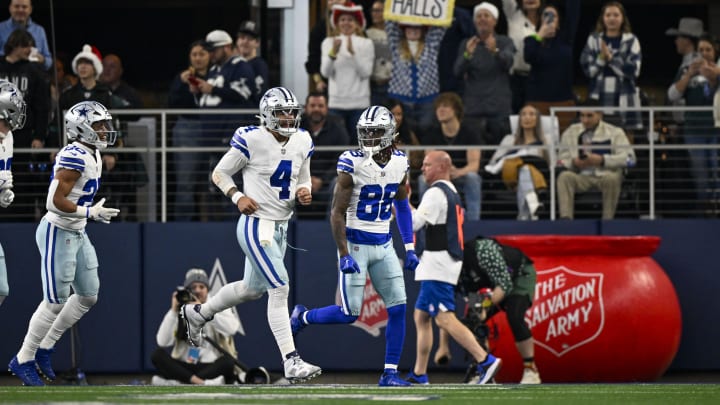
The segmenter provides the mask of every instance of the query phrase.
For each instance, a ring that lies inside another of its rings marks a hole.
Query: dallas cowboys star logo
[[[83,117],[87,118],[88,114],[91,111],[84,106],[82,106],[82,108],[77,111],[80,116]]]

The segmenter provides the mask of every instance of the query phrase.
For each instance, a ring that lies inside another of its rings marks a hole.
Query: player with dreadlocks
[[[406,386],[410,384],[399,377],[397,370],[404,341],[405,328],[406,295],[402,268],[394,250],[389,226],[394,205],[399,229],[404,243],[406,252],[405,269],[413,272],[419,262],[414,250],[411,209],[408,200],[406,184],[409,166],[405,153],[394,148],[393,143],[396,133],[396,124],[393,114],[383,106],[371,106],[362,113],[357,125],[359,149],[346,151],[339,157],[337,167],[338,177],[332,203],[331,222],[332,231],[338,249],[339,269],[338,273],[342,304],[308,310],[304,305],[296,305],[291,316],[291,323],[294,335],[309,324],[348,324],[354,322],[360,314],[367,274],[387,307],[388,317],[386,332],[386,348],[383,373],[379,381],[379,386]]]

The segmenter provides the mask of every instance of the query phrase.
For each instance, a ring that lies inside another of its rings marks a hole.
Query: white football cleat
[[[292,384],[307,381],[320,375],[322,372],[321,368],[312,364],[308,363],[301,359],[299,355],[295,355],[288,358],[284,361],[284,374],[286,379]]]
[[[186,304],[181,307],[180,314],[185,323],[188,341],[192,346],[199,347],[202,342],[202,329],[206,323],[214,318],[205,318],[200,312],[201,304]]]

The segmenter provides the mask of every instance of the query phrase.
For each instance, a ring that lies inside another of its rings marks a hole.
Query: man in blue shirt
[[[54,62],[49,50],[46,34],[44,28],[40,25],[32,21],[30,17],[32,10],[32,4],[31,0],[11,0],[9,6],[10,18],[4,21],[0,22],[0,55],[4,54],[3,49],[9,35],[16,29],[25,29],[31,34],[35,42],[35,48],[30,56],[30,61],[40,63],[46,71]]]

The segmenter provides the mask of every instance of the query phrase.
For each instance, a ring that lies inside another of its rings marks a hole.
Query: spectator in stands
[[[410,118],[406,117],[404,110],[404,106],[402,102],[396,99],[388,99],[386,107],[393,115],[396,121],[396,129],[398,134],[395,139],[397,147],[402,148],[402,145],[420,145],[420,141],[415,132],[414,125]],[[408,156],[411,170],[421,170],[424,155],[424,151],[411,151]]]
[[[668,90],[667,99],[673,105],[678,106],[682,106],[686,105],[686,101],[673,87],[674,83],[687,72],[692,62],[700,58],[700,56],[697,52],[698,38],[704,34],[703,22],[699,19],[685,17],[680,20],[678,28],[671,28],[666,31],[666,35],[674,37],[675,44],[677,53],[682,56],[682,62],[676,73],[673,83]],[[684,122],[684,114],[681,110],[680,112],[672,113],[676,123],[682,125]]]
[[[459,50],[455,61],[454,70],[456,76],[465,78],[465,90],[463,99],[466,110],[465,122],[472,128],[480,133],[485,144],[496,145],[510,130],[508,119],[511,109],[510,69],[514,60],[515,48],[511,39],[503,35],[495,34],[495,28],[499,15],[498,8],[487,2],[483,2],[474,7],[474,16],[476,35],[465,40]]]
[[[13,131],[15,148],[43,148],[47,141],[50,100],[49,84],[40,68],[29,60],[34,38],[25,30],[19,29],[10,34],[4,45],[4,56],[0,61],[0,79],[6,80],[12,83],[20,90],[27,106],[26,112],[27,116],[24,127]],[[16,198],[7,211],[20,221],[36,221],[44,212],[44,194],[50,174],[50,156],[43,154],[15,153],[13,160],[14,181]]]
[[[464,92],[464,79],[454,75],[454,63],[461,43],[467,38],[472,36],[476,33],[472,16],[468,10],[456,4],[453,13],[453,19],[451,25],[447,29],[441,41],[437,59],[439,79],[439,92],[447,92],[452,91],[462,96]]]
[[[197,91],[193,90],[199,107],[204,108],[229,109],[256,109],[256,100],[253,68],[241,57],[233,55],[232,47],[233,41],[231,36],[223,30],[215,30],[207,34],[205,39],[211,48],[210,55],[211,66],[206,80],[196,77],[197,85],[191,82],[191,87],[197,87]],[[204,117],[204,136],[219,141],[213,144],[227,144],[238,126],[255,122],[254,114],[208,115]]]
[[[48,120],[48,113],[50,102],[49,84],[41,70],[31,63],[28,59],[33,42],[33,38],[27,31],[20,29],[11,33],[4,45],[4,56],[0,61],[0,78],[15,84],[22,93],[28,107],[26,111],[27,115],[25,126],[21,129],[14,131],[16,148],[25,148],[29,147],[40,148],[44,146],[46,141]]]
[[[49,69],[53,61],[52,57],[49,50],[48,43],[45,31],[43,27],[32,20],[31,16],[33,9],[31,0],[11,0],[9,6],[10,18],[0,23],[0,52],[3,52],[4,46],[11,33],[17,29],[22,29],[27,31],[34,39],[34,45],[29,58],[30,61],[40,64],[45,70]]]
[[[570,219],[574,218],[574,195],[594,189],[600,190],[602,194],[602,220],[614,219],[623,180],[623,173],[626,168],[634,166],[636,159],[635,153],[625,133],[622,129],[604,121],[601,109],[593,111],[585,110],[580,112],[580,123],[573,124],[562,134],[558,156],[558,166],[567,170],[562,170],[557,179],[557,187],[560,219]]]
[[[481,155],[479,145],[483,144],[478,132],[473,130],[463,121],[464,113],[464,107],[462,101],[458,95],[451,92],[439,94],[434,102],[435,113],[438,123],[425,132],[421,137],[421,143],[428,147],[426,153],[432,150],[445,150],[451,157],[453,164],[450,174],[451,180],[460,193],[464,196],[465,207],[466,211],[465,216],[466,220],[476,220],[480,219],[481,203],[481,193],[482,179],[479,174]],[[418,179],[418,191],[421,197],[429,186],[422,175]],[[443,149],[443,146],[468,146],[466,150],[451,150]]]
[[[119,136],[112,147],[107,149],[107,153],[103,153],[102,181],[107,203],[121,210],[117,220],[126,221],[138,221],[137,210],[137,189],[147,184],[148,179],[146,169],[140,155],[134,152],[121,152],[122,148],[127,146],[124,137]]]
[[[62,123],[58,118],[58,114],[62,115],[62,111],[59,110],[59,105],[60,95],[78,83],[78,78],[66,70],[66,66],[69,66],[68,61],[59,55],[54,60],[54,64],[55,78],[51,78],[50,82],[51,102],[49,123],[48,130],[48,138],[46,144],[47,147],[57,147],[62,144]]]
[[[159,347],[153,353],[151,359],[158,372],[152,379],[152,385],[178,385],[183,384],[212,385],[231,384],[236,381],[233,358],[214,347],[208,340],[209,337],[224,350],[231,353],[235,352],[233,337],[240,325],[237,316],[229,309],[217,313],[204,327],[205,338],[199,347],[191,346],[187,342],[184,322],[179,322],[180,315],[179,310],[181,305],[188,303],[206,303],[209,296],[209,282],[207,273],[202,269],[193,268],[187,271],[183,285],[174,291],[171,297],[171,307],[164,316],[156,335],[156,340]],[[172,352],[168,353],[164,348],[172,347]]]
[[[621,124],[627,129],[642,129],[642,117],[640,111],[632,111],[633,108],[640,107],[640,91],[636,84],[640,73],[642,57],[640,42],[632,32],[631,25],[623,5],[617,1],[609,1],[603,5],[596,24],[595,32],[590,34],[581,55],[580,61],[583,71],[590,81],[588,91],[588,98],[599,101],[601,106],[623,107],[631,110],[620,114],[620,120],[614,120],[617,124]]]
[[[128,146],[126,138],[127,131],[119,131],[116,143],[102,156],[103,162],[102,179],[107,201],[111,205],[120,208],[119,220],[137,221],[137,188],[147,184],[148,179],[145,166],[139,154],[134,152],[122,152],[118,149]],[[143,102],[136,90],[121,79],[123,72],[122,63],[119,57],[113,54],[108,54],[103,59],[103,71],[98,81],[108,86],[111,92],[111,107],[115,109],[131,109],[143,107]],[[116,128],[127,128],[126,124],[121,126],[120,122],[136,121],[140,117],[136,115],[120,115],[115,119],[119,121]]]
[[[117,151],[125,145],[122,131],[116,143],[103,154],[103,185],[107,192],[107,203],[122,207],[122,220],[135,220],[137,206],[135,192],[138,187],[146,184],[147,180],[145,169],[137,153],[123,153]],[[110,108],[127,108],[126,101],[114,96],[109,86],[99,80],[104,70],[101,54],[97,48],[86,44],[81,52],[76,55],[72,62],[73,70],[77,75],[79,80],[77,84],[61,94],[59,103],[62,112],[82,101],[91,100],[96,101]]]
[[[267,91],[269,83],[269,69],[265,60],[257,54],[260,44],[260,35],[256,22],[248,20],[241,23],[238,30],[235,44],[236,48],[236,54],[244,58],[252,67],[254,74],[255,93],[257,96],[255,102],[259,103],[261,96]]]
[[[525,98],[526,102],[532,104],[544,115],[550,115],[550,107],[557,106],[575,106],[575,97],[573,90],[574,59],[573,54],[574,41],[580,16],[580,0],[566,0],[565,5],[565,18],[561,20],[561,15],[558,8],[553,5],[547,5],[542,10],[542,18],[539,22],[537,33],[524,38],[524,56],[526,64],[532,65],[532,69],[528,75]],[[561,132],[568,127],[575,117],[575,112],[556,112]]]
[[[669,99],[674,102],[680,99],[684,99],[687,106],[712,106],[714,97],[718,86],[718,78],[720,71],[716,63],[718,59],[718,43],[714,37],[704,34],[697,40],[698,57],[689,63],[682,73],[676,79],[668,91]],[[718,158],[717,149],[688,149],[692,177],[694,181],[699,208],[704,210],[712,196],[712,192],[719,184],[710,184],[710,177],[714,179],[713,183],[717,182]],[[717,145],[719,132],[714,126],[713,115],[711,111],[686,111],[684,115],[683,138],[685,143],[691,145]]]
[[[306,72],[310,75],[314,85],[314,90],[327,93],[327,78],[323,77],[320,72],[321,62],[321,45],[325,38],[332,35],[331,19],[332,7],[337,4],[343,4],[346,0],[327,0],[326,13],[326,18],[319,19],[311,31],[308,46],[308,56],[305,65]]]
[[[512,112],[516,115],[526,102],[527,86],[528,77],[530,73],[532,62],[528,62],[524,54],[525,42],[525,38],[536,35],[538,26],[543,22],[541,18],[541,9],[543,5],[543,0],[502,0],[503,10],[507,19],[508,29],[508,37],[512,40],[516,50],[511,71],[510,83],[512,94]],[[570,78],[572,84],[572,75]]]
[[[332,16],[331,21],[334,35],[326,38],[322,43],[322,53],[321,72],[323,76],[328,78],[328,104],[331,112],[343,117],[351,144],[357,144],[356,124],[361,114],[370,104],[370,76],[373,69],[374,59],[374,46],[372,40],[364,37],[365,19],[362,6],[349,2],[343,4],[337,4],[332,7]]]
[[[415,133],[415,125],[410,118],[405,115],[403,103],[400,100],[389,98],[385,106],[393,115],[396,121],[396,128],[397,134],[395,138],[395,146],[400,149],[405,145],[416,146],[420,145],[419,137]],[[424,157],[424,151],[419,150],[406,152],[410,166],[410,174],[408,177],[408,183],[411,191],[418,188],[417,181],[417,176],[421,170]],[[410,204],[419,204],[419,195],[416,193],[409,193]]]
[[[60,107],[62,111],[67,110],[74,105],[82,101],[92,100],[100,103],[109,108],[113,108],[111,92],[108,86],[97,81],[103,71],[102,58],[100,52],[96,47],[87,44],[83,46],[82,51],[75,56],[72,61],[72,67],[73,71],[78,77],[78,83],[60,95]]]
[[[388,85],[392,69],[392,58],[385,29],[385,21],[383,17],[384,5],[384,1],[378,0],[372,3],[371,10],[371,25],[366,30],[366,36],[373,41],[375,56],[373,70],[371,76],[371,105],[386,105],[388,97]]]
[[[250,64],[239,56],[234,56],[232,48],[233,38],[224,30],[214,30],[207,34],[205,40],[212,49],[210,53],[211,66],[209,71],[207,81],[196,77],[197,85],[191,84],[191,91],[195,91],[192,87],[197,87],[196,98],[199,107],[205,109],[247,109],[249,113],[237,114],[206,114],[201,117],[203,125],[203,136],[210,145],[227,145],[238,127],[257,123],[257,118],[253,112],[257,108],[255,91],[254,72]],[[227,204],[225,199],[221,194],[211,193],[208,197],[208,211],[210,219],[226,219],[224,215],[234,215],[236,208]],[[222,155],[217,153],[210,158],[210,167],[214,167]],[[212,185],[208,185],[209,190],[213,190]]]
[[[196,192],[199,185],[208,183],[207,176],[208,160],[203,153],[196,152],[183,152],[174,154],[176,180],[175,185],[175,221],[190,221],[195,219],[194,215],[198,212],[195,199],[201,197]],[[206,80],[209,69],[211,47],[204,41],[199,40],[192,43],[189,48],[189,66],[175,77],[171,85],[168,95],[168,107],[172,108],[187,109],[197,108],[195,97],[200,90],[191,83],[198,83],[198,79]],[[196,114],[185,114],[178,116],[172,130],[172,146],[177,147],[194,147],[207,146],[211,144],[201,135],[202,127],[201,116]]]
[[[113,96],[112,108],[118,108],[137,109],[143,107],[143,102],[136,89],[135,89],[122,80],[123,72],[124,72],[122,62],[119,56],[114,54],[108,54],[102,60],[103,70],[98,80],[109,87]]]
[[[404,103],[405,115],[409,116],[422,129],[426,129],[433,124],[433,101],[439,92],[438,54],[441,42],[447,28],[436,26],[425,26],[417,24],[405,23],[399,24],[393,21],[386,21],[386,30],[392,57],[392,71],[389,86],[389,96],[399,100]]]
[[[324,93],[316,91],[308,94],[306,98],[304,111],[300,125],[301,128],[307,130],[311,135],[315,146],[337,146],[350,145],[350,138],[346,130],[344,123],[340,117],[329,113],[327,99]],[[311,162],[311,175],[313,204],[306,207],[299,207],[299,213],[320,210],[330,216],[330,204],[337,176],[337,159],[342,151],[321,151],[315,150]]]
[[[547,143],[542,130],[540,110],[531,105],[526,105],[520,111],[518,119],[518,126],[515,134],[510,134],[504,137],[500,144],[500,148],[496,150],[485,169],[487,172],[495,174],[502,173],[502,178],[506,186],[511,190],[516,191],[518,212],[517,220],[538,220],[537,210],[542,204],[538,196],[537,191],[544,191],[547,187],[546,177],[548,173],[548,150],[544,147]]]

